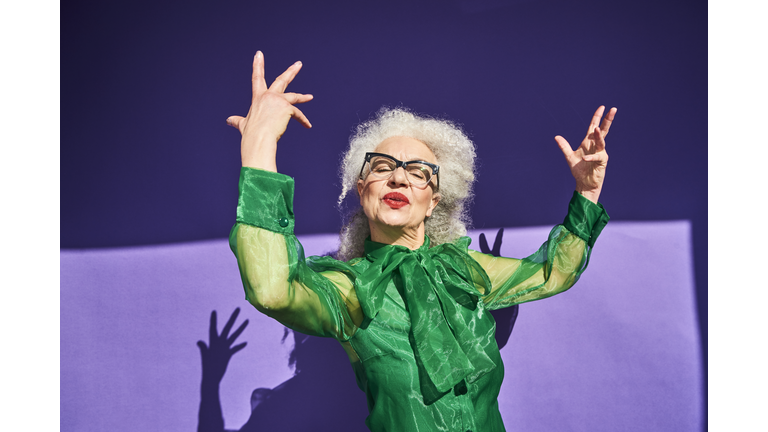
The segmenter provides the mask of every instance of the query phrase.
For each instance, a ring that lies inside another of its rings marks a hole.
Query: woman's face
[[[415,186],[411,185],[403,167],[396,169],[388,179],[379,179],[369,174],[365,179],[359,180],[357,186],[362,206],[370,224],[372,241],[394,244],[414,243],[417,247],[423,243],[425,218],[431,215],[440,198],[431,185]],[[377,146],[375,152],[387,154],[402,161],[420,160],[437,164],[437,160],[432,152],[424,143],[409,137],[390,137]],[[433,177],[432,186],[436,182]]]

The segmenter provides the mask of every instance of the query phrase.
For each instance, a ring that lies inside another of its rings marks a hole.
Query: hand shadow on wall
[[[201,352],[202,366],[201,400],[198,423],[198,432],[225,432],[238,430],[242,432],[269,431],[313,432],[338,431],[363,432],[368,431],[364,422],[368,412],[365,394],[357,387],[349,359],[337,341],[333,339],[309,336],[287,329],[283,339],[292,334],[296,343],[289,359],[289,365],[295,365],[295,375],[273,389],[258,388],[253,391],[251,398],[251,414],[247,422],[239,429],[225,429],[219,394],[219,386],[232,356],[245,347],[246,343],[232,346],[248,324],[247,319],[229,336],[240,310],[236,308],[219,334],[217,330],[217,318],[215,309],[211,314],[208,344],[198,341]],[[492,312],[497,324],[496,337],[499,349],[506,345],[518,314],[518,305]],[[481,252],[499,257],[503,228],[497,234],[493,248],[489,249],[484,234],[479,235]]]
[[[517,318],[519,310],[519,305],[515,305],[510,307],[491,311],[496,323],[496,330],[495,337],[500,350],[507,344]],[[500,251],[504,228],[500,228],[496,235],[495,241],[492,249],[489,248],[485,236],[482,232],[479,237],[480,252],[492,255],[496,257],[500,257]]]
[[[364,422],[368,412],[365,394],[357,387],[349,359],[337,341],[333,339],[308,336],[287,329],[284,338],[292,334],[296,343],[289,359],[289,365],[295,365],[295,375],[273,389],[259,388],[253,391],[251,399],[251,414],[247,422],[238,430],[242,432],[257,431],[342,431],[363,432],[368,431]],[[201,389],[201,400],[198,422],[198,432],[226,432],[234,429],[225,429],[219,394],[219,386],[231,358],[237,352],[245,347],[245,343],[231,347],[249,321],[244,321],[236,331],[229,335],[239,313],[237,307],[219,335],[216,324],[216,310],[211,313],[209,344],[199,341],[203,367]]]

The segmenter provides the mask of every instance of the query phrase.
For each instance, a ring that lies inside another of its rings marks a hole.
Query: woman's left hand
[[[594,114],[586,136],[577,150],[573,151],[570,144],[563,137],[558,135],[555,139],[563,153],[576,181],[576,191],[597,204],[602,187],[608,158],[605,148],[605,138],[616,115],[617,108],[611,108],[603,119],[604,106],[600,106]]]

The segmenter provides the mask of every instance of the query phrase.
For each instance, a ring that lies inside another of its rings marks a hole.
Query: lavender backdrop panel
[[[238,323],[247,318],[250,323],[238,341],[248,341],[248,346],[234,356],[221,383],[221,403],[227,429],[239,429],[251,416],[249,401],[252,390],[259,387],[274,388],[287,381],[298,385],[318,401],[329,398],[326,390],[310,385],[329,378],[364,406],[364,395],[355,388],[351,368],[346,366],[321,374],[308,368],[295,377],[287,359],[295,344],[281,325],[259,314],[245,302],[235,261],[224,240],[162,246],[61,252],[61,431],[196,430],[201,371],[197,340],[207,340],[210,312],[217,309],[219,330],[236,306],[242,308]],[[593,254],[590,269],[573,290],[543,302],[523,304],[513,333],[502,353],[507,368],[499,403],[509,431],[583,430],[678,431],[700,430],[702,397],[699,342],[695,324],[690,248],[690,225],[686,222],[648,223],[610,223]],[[501,253],[508,256],[524,256],[537,248],[548,232],[548,228],[506,229]],[[301,346],[313,346],[310,359],[324,358],[343,363],[346,357],[335,341],[312,338]],[[335,235],[301,236],[307,254],[322,254],[335,248]],[[303,407],[292,413],[319,431],[322,412]],[[496,229],[483,231],[492,244]],[[471,233],[474,248],[479,248],[477,231]]]
[[[236,262],[225,240],[167,246],[61,252],[61,431],[151,431],[196,430],[200,390],[201,367],[197,341],[207,338],[211,310],[217,310],[220,329],[236,306],[243,307],[240,316],[251,321],[241,339],[250,343],[229,366],[228,374],[238,379],[225,379],[221,386],[222,402],[225,417],[241,424],[247,419],[251,391],[257,387],[274,387],[293,375],[286,362],[291,349],[292,338],[281,344],[283,326],[247,307],[239,279]]]
[[[510,430],[530,432],[571,430],[576,431],[701,431],[703,421],[703,396],[699,338],[696,322],[690,227],[687,221],[648,223],[611,222],[598,240],[587,271],[573,289],[544,301],[523,304],[508,344],[502,351],[506,374],[499,401],[503,417]],[[522,256],[547,235],[549,228],[506,230],[501,252],[506,256]],[[497,230],[483,231],[491,242]]]

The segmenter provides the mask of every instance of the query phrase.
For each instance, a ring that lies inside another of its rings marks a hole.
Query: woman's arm
[[[294,235],[284,235],[243,223],[239,223],[231,230],[230,247],[236,255],[246,298],[257,310],[277,320],[286,326],[302,333],[345,340],[352,336],[362,320],[362,313],[353,286],[353,281],[343,273],[334,271],[314,272],[305,264],[300,245]]]
[[[308,334],[333,337],[344,340],[351,336],[362,321],[362,313],[353,286],[354,275],[350,272],[336,271],[316,272],[307,265],[301,245],[293,232],[293,179],[281,174],[250,168],[242,168],[239,188],[240,192],[237,213],[237,222],[230,234],[230,246],[236,257],[247,300],[260,311],[293,329]],[[343,270],[347,265],[334,260],[335,267]]]
[[[237,128],[242,133],[241,148],[242,167],[239,189],[237,221],[230,234],[230,246],[237,258],[247,300],[260,311],[291,328],[309,334],[347,339],[363,319],[354,291],[352,280],[342,272],[329,271],[318,273],[311,270],[304,261],[303,251],[293,232],[293,179],[277,173],[275,160],[278,141],[284,132],[290,119],[294,118],[306,127],[312,127],[307,118],[293,104],[306,102],[312,99],[311,95],[284,92],[301,67],[300,61],[291,66],[267,88],[264,78],[264,60],[261,52],[257,52],[253,64],[252,87],[252,103],[247,117],[232,116],[227,119],[228,124]]]
[[[470,250],[472,255],[487,272],[492,283],[492,292],[483,299],[489,309],[497,309],[525,302],[546,298],[564,291],[573,286],[586,268],[591,250],[598,236],[609,219],[598,199],[602,189],[608,158],[605,148],[605,139],[618,109],[612,108],[603,119],[605,107],[601,105],[593,115],[586,136],[574,152],[567,140],[558,134],[555,138],[577,183],[565,221],[550,232],[548,239],[535,254],[523,259],[499,258]]]
[[[565,291],[574,285],[587,266],[592,247],[609,218],[602,206],[591,202],[578,193],[574,193],[565,221],[551,230],[548,239],[537,252],[526,258],[520,259],[497,257],[470,250],[470,254],[485,270],[491,281],[492,291],[483,298],[488,309],[499,309],[517,304],[546,298]]]

